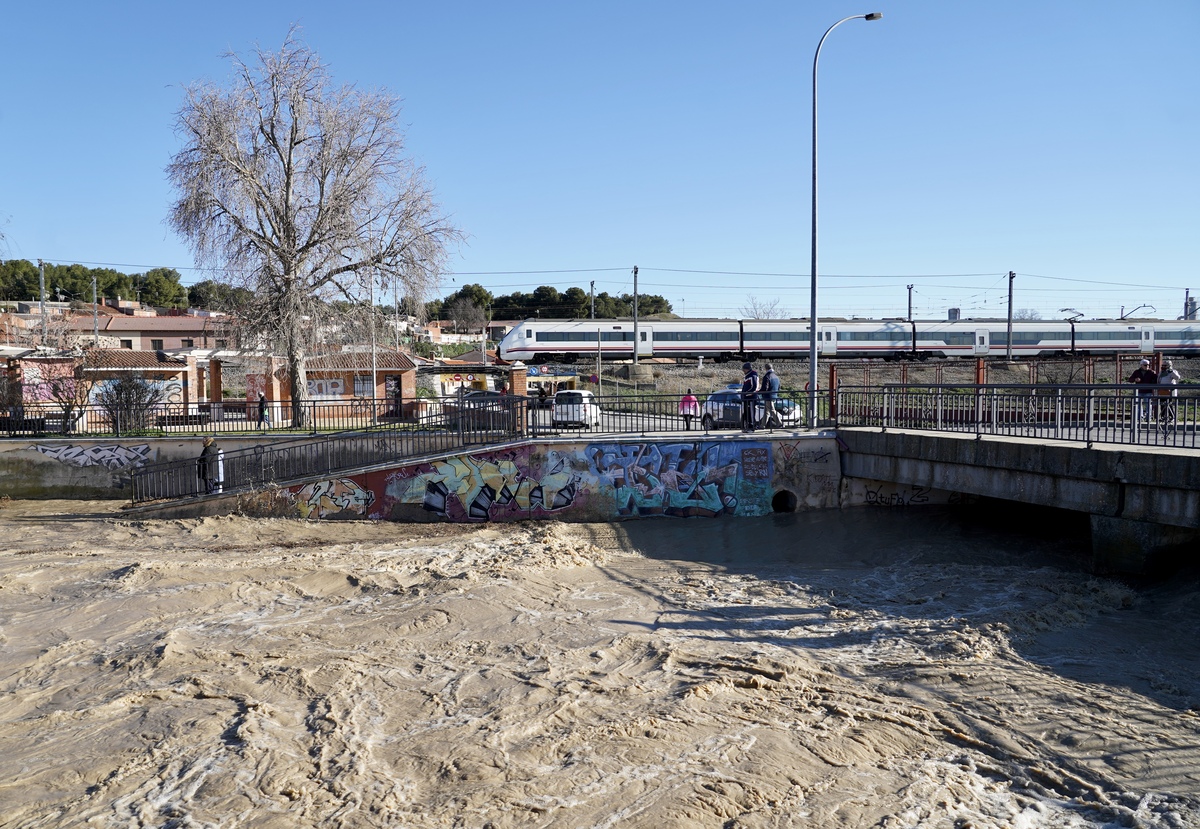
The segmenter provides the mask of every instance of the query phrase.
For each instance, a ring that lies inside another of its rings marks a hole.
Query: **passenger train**
[[[1008,320],[968,319],[946,321],[820,319],[817,335],[819,356],[826,358],[881,358],[887,360],[923,360],[931,358],[1008,356]],[[719,362],[780,358],[808,358],[810,349],[809,320],[657,319],[638,321],[636,346],[638,357],[710,358]],[[1200,354],[1200,320],[1119,319],[1115,320],[1024,320],[1012,322],[1012,353],[1013,358],[1162,352],[1174,355]],[[570,363],[580,360],[622,360],[632,358],[635,345],[633,320],[568,320],[528,319],[515,326],[500,342],[500,358],[509,361]]]

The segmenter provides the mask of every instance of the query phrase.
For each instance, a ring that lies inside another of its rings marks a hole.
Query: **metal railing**
[[[553,401],[509,395],[459,396],[423,401],[414,421],[362,419],[362,427],[332,434],[279,441],[277,432],[272,440],[253,447],[222,452],[221,470],[207,470],[207,484],[197,457],[146,465],[132,472],[132,500],[137,503],[209,494],[247,491],[314,476],[336,473],[382,463],[401,462],[453,451],[528,438],[666,433],[697,434],[740,428],[741,407],[721,405],[710,395],[698,395],[701,414],[685,419],[677,395],[627,394],[595,397],[585,405],[554,405]],[[778,405],[785,428],[805,428],[805,396],[782,394]],[[821,411],[828,413],[828,395]]]
[[[1186,385],[1166,388],[1121,385],[891,385],[880,387],[840,387],[835,402],[836,426],[860,426],[1012,436],[1071,441],[1194,448],[1198,445],[1197,431],[1200,420],[1200,390]]]
[[[133,470],[131,478],[132,501],[137,503],[209,494],[222,494],[263,488],[311,476],[342,472],[382,463],[419,458],[476,446],[498,444],[526,435],[527,399],[512,397],[484,407],[446,405],[412,423],[391,422],[369,428],[283,441],[275,440],[244,449],[221,451],[219,457],[205,462],[195,457],[150,464]]]

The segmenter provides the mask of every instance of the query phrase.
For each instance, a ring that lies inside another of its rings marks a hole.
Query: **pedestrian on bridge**
[[[763,414],[759,424],[759,428],[782,428],[783,423],[775,407],[775,403],[778,398],[780,386],[780,379],[773,369],[773,365],[768,363],[760,382],[760,392],[763,402]]]
[[[742,420],[743,431],[752,432],[756,430],[756,424],[755,409],[758,398],[759,382],[759,376],[750,362],[743,363],[744,379],[741,389],[741,395],[743,407]]]
[[[1128,381],[1142,387],[1136,391],[1137,399],[1135,418],[1138,423],[1147,416],[1149,407],[1155,391],[1153,387],[1158,385],[1158,375],[1151,367],[1149,359],[1142,359],[1138,369],[1133,372]]]
[[[1157,376],[1159,403],[1159,427],[1164,431],[1172,430],[1175,424],[1178,389],[1178,384],[1181,378],[1180,373],[1174,368],[1171,359],[1163,361],[1162,369]]]
[[[685,430],[691,430],[691,423],[693,418],[699,416],[700,412],[699,404],[697,399],[694,395],[692,389],[688,388],[685,395],[681,399],[679,405],[679,413],[683,418],[685,425]]]

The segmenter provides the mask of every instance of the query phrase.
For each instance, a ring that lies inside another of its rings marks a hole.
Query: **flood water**
[[[1165,829],[1200,826],[1200,574],[1193,568],[1149,581],[1091,576],[1086,524],[1054,511],[997,506],[860,509],[742,519],[675,519],[594,525],[543,522],[465,527],[222,517],[180,521],[129,521],[6,504],[0,551],[0,826],[355,827],[789,827]]]

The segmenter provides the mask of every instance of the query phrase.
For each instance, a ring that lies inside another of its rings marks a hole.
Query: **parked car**
[[[742,403],[740,387],[730,383],[726,388],[709,393],[701,409],[701,423],[705,429],[741,427]],[[792,400],[778,397],[775,402],[775,408],[784,427],[798,424],[801,418],[801,408]],[[756,423],[761,421],[764,409],[760,400],[755,407],[755,415]]]
[[[600,425],[600,409],[592,392],[588,391],[560,391],[555,395],[552,410],[552,426],[557,427],[576,424],[588,428]]]
[[[473,390],[464,393],[459,397],[446,403],[447,411],[452,414],[457,424],[466,427],[476,429],[511,429],[516,398],[498,391],[488,390]]]

